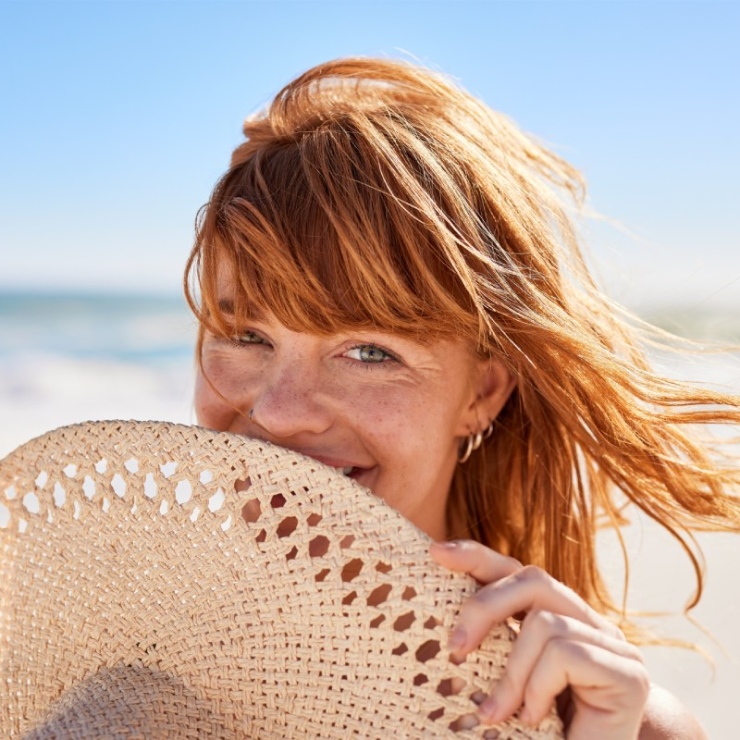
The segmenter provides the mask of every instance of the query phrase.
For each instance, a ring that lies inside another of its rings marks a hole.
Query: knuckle
[[[505,559],[506,563],[510,565],[513,571],[518,571],[524,568],[523,564],[517,559],[513,557],[509,556],[500,556]]]
[[[527,630],[530,634],[535,635],[546,640],[562,633],[564,626],[564,620],[560,616],[548,611],[537,609],[532,609],[526,616],[522,624],[522,630]]]
[[[483,586],[470,597],[467,603],[469,607],[475,611],[486,611],[495,598],[495,584],[489,584],[484,586]]]
[[[645,659],[643,654],[641,650],[636,646],[626,641],[627,649],[630,658],[643,667],[645,664]]]
[[[540,567],[532,565],[524,565],[514,576],[519,580],[523,582],[535,585],[542,584],[548,584],[552,581],[552,577]]]
[[[606,621],[607,629],[611,636],[620,641],[628,642],[627,638],[622,630],[616,623],[610,621]]]
[[[633,696],[643,705],[647,702],[650,693],[651,685],[649,675],[643,664],[639,663],[633,663],[633,669],[630,675],[630,684]]]

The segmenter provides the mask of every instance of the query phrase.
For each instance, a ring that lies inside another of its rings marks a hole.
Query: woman
[[[624,316],[595,288],[581,257],[570,212],[583,200],[584,184],[575,169],[519,132],[512,123],[434,73],[404,63],[347,58],[316,67],[283,88],[267,111],[245,122],[245,139],[202,213],[187,271],[201,298],[185,287],[201,325],[196,407],[200,424],[265,439],[335,466],[388,502],[433,539],[431,554],[441,565],[474,575],[483,587],[463,608],[449,645],[460,661],[479,645],[490,626],[508,617],[526,615],[504,678],[479,708],[482,722],[498,722],[520,709],[524,721],[538,722],[556,698],[572,738],[701,737],[699,724],[664,692],[651,688],[638,651],[623,635],[631,626],[607,593],[594,559],[595,518],[605,514],[616,527],[625,497],[677,534],[699,523],[735,530],[740,522],[740,505],[728,492],[740,479],[737,469],[713,462],[712,450],[693,440],[686,424],[740,421],[740,400],[669,381],[652,373]]]

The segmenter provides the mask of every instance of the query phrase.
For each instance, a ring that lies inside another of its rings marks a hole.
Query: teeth
[[[352,472],[354,468],[351,466],[349,467],[345,467],[341,469],[343,474],[347,476],[348,475]]]

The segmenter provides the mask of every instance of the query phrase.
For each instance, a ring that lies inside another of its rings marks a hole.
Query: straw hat
[[[487,692],[501,673],[514,635],[504,624],[462,665],[451,664],[445,645],[459,605],[476,587],[469,577],[444,570],[428,558],[428,538],[369,492],[336,471],[307,458],[260,441],[194,427],[150,422],[94,422],[60,429],[25,444],[0,463],[0,676],[0,726],[3,736],[37,738],[139,737],[248,738],[443,737],[562,738],[561,725],[554,712],[536,729],[524,728],[515,718],[494,728],[465,729],[478,692]]]

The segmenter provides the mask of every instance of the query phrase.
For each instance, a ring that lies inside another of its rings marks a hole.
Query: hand
[[[486,724],[500,723],[521,708],[519,718],[524,724],[535,725],[542,721],[559,695],[569,689],[572,705],[564,718],[568,740],[630,740],[637,738],[650,686],[640,652],[626,640],[620,630],[598,613],[574,592],[539,568],[522,564],[473,541],[433,543],[429,552],[439,564],[456,571],[468,573],[482,584],[481,589],[464,603],[457,624],[450,637],[449,648],[454,659],[460,660],[478,647],[493,626],[515,615],[526,614],[508,660],[505,672],[491,694],[479,707],[479,719]]]

